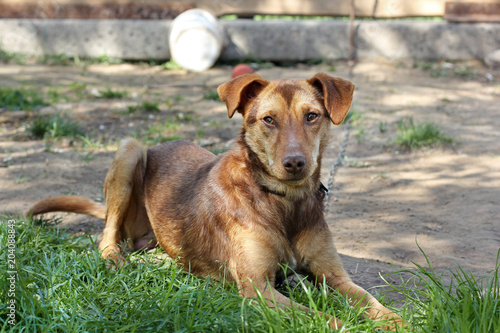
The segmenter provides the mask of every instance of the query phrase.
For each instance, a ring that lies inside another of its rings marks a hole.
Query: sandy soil
[[[337,64],[332,74],[351,78],[357,85],[352,109],[358,116],[352,127],[344,165],[339,169],[330,193],[330,208],[327,216],[338,249],[355,281],[366,287],[383,284],[379,275],[413,266],[412,262],[427,265],[418,245],[422,248],[435,268],[442,271],[457,264],[481,277],[494,268],[500,245],[500,75],[479,66],[469,68],[464,77],[452,73],[447,64],[437,78],[409,63],[363,62],[354,66],[351,77],[347,65]],[[119,139],[132,134],[155,141],[150,128],[166,122],[180,124],[161,133],[189,139],[216,151],[227,149],[238,132],[241,121],[238,116],[228,120],[223,103],[203,99],[203,94],[229,79],[231,67],[220,67],[201,74],[162,70],[157,67],[134,65],[94,65],[86,67],[58,67],[4,64],[0,66],[0,86],[29,87],[46,91],[59,89],[62,95],[71,93],[67,87],[75,82],[86,84],[83,96],[67,98],[39,111],[24,112],[0,111],[0,194],[1,210],[10,213],[24,211],[35,201],[51,195],[75,194],[103,200],[103,181]],[[29,121],[38,113],[64,112],[80,123],[88,135],[101,143],[87,149],[79,141],[59,140],[48,147],[42,140],[32,140],[27,129]],[[406,152],[394,144],[399,120],[412,116],[416,122],[430,121],[438,124],[456,142],[452,146]],[[269,79],[292,77],[307,78],[317,72],[332,69],[326,65],[307,66],[299,65],[294,67],[262,69],[258,73]],[[103,229],[103,222],[93,218],[71,214],[59,214],[63,219],[63,225],[76,233],[95,233]],[[337,157],[345,126],[335,127],[326,157],[323,177],[326,183],[329,169]],[[161,112],[125,114],[126,107],[143,101],[158,101]],[[119,99],[97,99],[93,95],[97,89],[109,88],[129,91],[128,97]]]

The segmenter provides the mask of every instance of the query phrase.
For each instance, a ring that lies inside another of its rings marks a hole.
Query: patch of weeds
[[[181,113],[183,112],[176,114],[176,120],[180,121],[189,122],[194,120],[195,119],[195,115],[187,113]]]
[[[151,102],[145,101],[140,105],[140,109],[144,111],[151,112],[158,112],[160,111],[159,107],[159,103],[155,102]]]
[[[451,101],[449,98],[445,97],[440,99],[442,100],[441,101],[446,103],[450,103]]]
[[[18,64],[24,64],[31,58],[28,55],[19,53],[8,52],[0,48],[0,61],[8,63],[8,62],[12,62]]]
[[[84,83],[74,82],[67,86],[68,89],[76,91],[85,91],[86,87],[87,89],[87,84]]]
[[[218,122],[219,121],[213,120],[211,122],[210,120],[209,126],[216,129],[223,128],[224,126],[223,124]]]
[[[425,61],[415,60],[413,66],[415,68],[419,68],[424,71],[428,71],[431,77],[437,78],[438,77],[449,77],[474,78],[477,74],[477,69],[473,66],[466,63],[453,63],[445,61],[441,62],[431,62]]]
[[[285,21],[301,21],[305,20],[310,21],[308,20],[321,21],[331,21],[335,19],[339,20],[340,18],[339,17],[335,18],[334,18],[330,16],[312,16],[290,15],[254,15],[253,19],[256,21],[278,20]]]
[[[353,110],[348,113],[348,114],[345,119],[344,118],[343,124],[348,122],[349,120],[350,122],[353,135],[357,140],[358,143],[362,142],[365,137],[365,130],[362,126],[362,122],[361,121],[362,117],[360,113],[354,110]]]
[[[356,130],[353,135],[356,139],[358,143],[361,143],[365,138],[365,129],[362,127],[358,125],[353,128]]]
[[[174,102],[178,102],[177,103],[182,101],[185,100],[185,97],[181,95],[175,95],[174,98]]]
[[[355,168],[366,168],[371,167],[371,164],[369,162],[363,161],[349,161],[349,157],[347,156],[345,156],[344,160],[347,164],[348,167]]]
[[[94,157],[96,156],[93,156],[92,152],[87,152],[86,154],[82,155],[82,160],[84,163],[88,163],[96,158]]]
[[[66,55],[60,54],[55,54],[53,55],[42,55],[38,57],[37,56],[36,62],[40,64],[50,65],[54,66],[58,65],[61,66],[65,66],[69,65],[73,63],[73,59],[70,57]]]
[[[387,172],[385,172],[377,174],[377,177],[381,179],[389,179],[389,176]]]
[[[152,102],[146,101],[142,103],[137,105],[131,105],[127,106],[127,113],[133,113],[137,111],[150,112],[158,112],[160,111],[159,107],[159,103],[155,102]]]
[[[311,59],[306,61],[306,65],[310,66],[319,65],[325,63],[325,60],[323,59]]]
[[[94,139],[91,137],[87,135],[83,136],[81,136],[79,137],[82,143],[83,148],[91,150],[95,150],[100,148],[104,146],[104,144],[98,139]]]
[[[218,90],[209,90],[205,92],[203,96],[203,99],[208,100],[217,101],[221,102],[219,95],[217,91]]]
[[[381,133],[385,133],[387,130],[387,123],[382,121],[380,122],[379,123],[379,132]]]
[[[84,60],[87,62],[93,64],[103,64],[112,65],[123,64],[124,62],[122,59],[111,57],[107,55],[102,55],[102,56],[94,58],[88,58]]]
[[[181,128],[181,124],[171,121],[167,121],[163,124],[155,124],[149,127],[144,135],[140,139],[148,144],[155,144],[182,139],[176,132]]]
[[[48,99],[49,99],[51,104],[54,104],[62,101],[66,101],[66,102],[70,100],[69,96],[63,91],[64,87],[50,87],[47,93]]]
[[[453,72],[456,76],[464,78],[472,78],[476,76],[477,74],[477,68],[464,63],[460,63],[462,64],[455,64],[454,69],[453,67]]]
[[[69,116],[57,114],[52,116],[39,116],[35,118],[29,126],[29,131],[34,137],[38,139],[47,138],[59,138],[67,136],[73,137],[80,136],[84,134],[79,125],[79,124],[71,120]]]
[[[433,67],[434,63],[432,62],[420,60],[414,59],[413,64],[413,68],[418,69],[416,68],[423,70],[423,71],[427,71],[431,69]]]
[[[442,132],[438,125],[428,122],[421,124],[415,124],[412,117],[398,121],[398,134],[395,143],[402,147],[409,150],[434,146],[452,144],[454,140]]]
[[[241,60],[236,63],[231,63],[232,65],[236,65],[240,63],[251,64],[256,64],[258,68],[263,69],[268,69],[272,68],[276,66],[273,62],[261,60],[254,57],[252,53],[248,53],[240,59]]]
[[[47,152],[53,152],[52,147],[53,149],[54,144],[55,143],[49,140],[45,140],[44,145],[44,151]],[[46,178],[47,174],[45,173],[44,172],[45,177],[43,178]]]
[[[61,98],[60,95],[59,89],[58,88],[50,87],[47,93],[49,99],[52,104],[59,102]]]
[[[99,90],[99,94],[98,98],[114,99],[118,99],[127,97],[128,96],[128,92],[126,91],[118,90],[114,90],[109,87],[108,87],[105,89]]]
[[[168,70],[179,70],[183,68],[177,64],[173,59],[168,60],[170,61],[164,63],[162,66],[163,69]]]
[[[23,110],[29,110],[38,108],[49,105],[36,91],[28,89],[22,89],[0,88],[0,108],[4,108],[8,110],[14,110],[12,111]]]
[[[227,15],[222,15],[219,19],[223,20],[227,20],[230,21],[238,19],[238,16],[234,14],[225,14]]]
[[[77,56],[73,57],[73,61],[75,65],[85,67],[89,65],[99,65],[97,64],[114,65],[121,64],[125,63],[122,59],[110,57],[106,55],[102,55],[104,56],[97,57],[81,58]]]
[[[411,332],[500,332],[500,308],[499,304],[500,296],[500,250],[498,253],[495,267],[487,276],[477,277],[468,272],[458,265],[454,270],[448,268],[448,274],[439,274],[435,272],[428,257],[419,246],[419,248],[426,260],[426,267],[414,263],[416,269],[409,269],[393,273],[398,274],[404,273],[411,274],[412,278],[406,282],[401,279],[401,286],[386,282],[392,290],[397,292],[405,297],[405,304],[403,308],[411,309],[408,314],[408,320],[412,326]]]
[[[83,83],[74,82],[65,87],[68,89],[68,93],[73,93],[76,99],[76,100],[80,100],[84,98],[85,98],[86,94],[87,94],[86,90],[87,88],[87,84]]]
[[[351,124],[353,124],[357,122],[361,119],[361,114],[358,112],[354,110],[351,110],[344,119],[343,124],[350,120],[351,122]]]
[[[19,175],[17,176],[16,177],[14,182],[17,184],[21,184],[26,182],[32,179],[29,177],[24,177]]]
[[[201,138],[205,136],[205,130],[203,128],[199,128],[197,131],[196,136],[197,138]]]

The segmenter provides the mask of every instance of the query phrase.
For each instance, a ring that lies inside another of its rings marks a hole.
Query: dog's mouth
[[[289,178],[279,179],[283,182],[287,184],[295,186],[299,186],[303,184],[309,177],[303,177],[297,178],[299,177],[295,177],[293,178]]]
[[[275,177],[281,184],[288,188],[293,189],[299,189],[303,187],[307,187],[309,185],[310,175],[306,174],[302,175],[292,175],[294,176],[288,175]]]

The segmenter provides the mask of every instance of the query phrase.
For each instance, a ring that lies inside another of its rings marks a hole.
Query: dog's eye
[[[275,124],[275,122],[273,118],[269,116],[267,116],[263,118],[263,120],[266,124],[273,125]]]
[[[306,118],[308,122],[312,122],[318,118],[318,114],[314,113],[310,112],[312,113],[308,113],[306,117]]]

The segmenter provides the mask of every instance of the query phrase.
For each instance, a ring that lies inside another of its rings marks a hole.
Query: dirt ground
[[[359,62],[350,73],[347,64],[337,63],[332,74],[352,79],[357,85],[352,109],[356,115],[351,131],[344,164],[337,173],[330,194],[330,207],[327,219],[335,238],[336,245],[355,281],[366,287],[383,284],[379,275],[413,266],[412,261],[426,266],[425,259],[418,246],[424,250],[434,268],[442,271],[457,264],[481,277],[494,269],[500,245],[500,75],[478,65],[457,73],[452,64],[442,64],[438,72],[415,67],[412,62]],[[59,67],[55,66],[0,64],[0,87],[27,87],[44,91],[59,91],[59,102],[36,112],[0,111],[0,199],[2,211],[14,214],[27,209],[32,203],[47,196],[75,194],[103,200],[103,180],[112,159],[117,140],[133,134],[152,144],[166,136],[191,140],[214,151],[222,151],[228,148],[239,131],[240,116],[228,119],[224,104],[202,97],[230,78],[231,67],[219,67],[200,74],[163,70],[158,67],[125,64]],[[412,116],[416,123],[428,121],[438,124],[455,142],[452,146],[408,152],[402,150],[394,143],[398,121]],[[85,146],[80,140],[61,140],[48,144],[30,137],[28,124],[37,113],[49,114],[53,112],[67,113],[79,123],[92,141]],[[306,78],[320,71],[332,70],[330,65],[297,65],[289,68],[277,67],[258,70],[267,79],[295,77]],[[95,233],[103,229],[103,222],[90,217],[72,214],[57,214],[63,217],[62,225],[77,233]],[[330,167],[337,156],[346,125],[333,128],[331,143],[326,154],[323,178],[326,184]],[[127,113],[127,107],[145,101],[159,102],[160,111]],[[97,91],[107,88],[128,91],[128,96],[118,99],[96,99]],[[69,86],[76,87],[75,82],[80,84],[81,95],[76,96]]]

